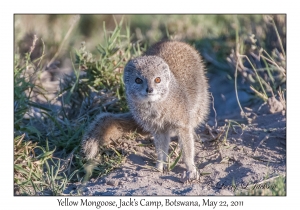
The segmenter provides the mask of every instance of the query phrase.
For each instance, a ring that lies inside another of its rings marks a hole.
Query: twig
[[[236,64],[235,75],[235,90],[237,101],[242,113],[243,113],[244,116],[246,116],[245,112],[243,110],[239,100],[237,89],[237,75],[238,65],[239,57],[237,57],[237,61],[238,60]]]
[[[268,96],[267,95],[263,86],[262,83],[261,79],[257,72],[256,68],[254,67],[252,63],[248,57],[249,56],[243,55],[239,55],[239,57],[244,58],[246,58],[247,62],[248,61],[256,75],[258,81],[264,94],[264,95]]]
[[[253,91],[261,98],[265,101],[269,100],[268,99],[268,97],[265,97],[267,96],[263,94],[258,91],[252,86],[250,86],[250,89]]]
[[[280,67],[277,63],[272,60],[268,58],[263,55],[260,56],[265,59],[267,61],[268,61],[275,66],[276,66],[279,71],[285,75],[286,70],[282,67]],[[265,50],[262,52],[264,52],[269,56]]]
[[[283,46],[280,36],[275,23],[274,19],[272,18],[271,20],[277,36],[278,40],[279,43],[282,51],[282,53],[285,59],[286,57],[285,52]]]
[[[212,141],[218,140],[223,134],[224,133],[224,129],[223,129],[217,133],[217,136],[215,136],[212,132],[212,130],[208,124],[205,125],[207,130],[208,130],[209,134],[209,135],[213,138],[209,140],[209,142]]]
[[[258,148],[263,142],[269,138],[269,135],[266,135],[261,141],[257,147],[256,148],[254,152],[254,156]]]
[[[210,126],[207,124],[205,126],[208,131],[210,136],[214,139],[215,139],[215,137],[212,133]]]
[[[215,124],[214,128],[217,128],[217,120],[216,119],[217,115],[214,105],[214,98],[211,92],[212,102],[212,107],[214,111],[215,115]]]

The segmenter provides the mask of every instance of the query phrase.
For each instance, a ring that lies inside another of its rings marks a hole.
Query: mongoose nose
[[[146,92],[148,93],[152,93],[153,92],[153,88],[146,88]]]

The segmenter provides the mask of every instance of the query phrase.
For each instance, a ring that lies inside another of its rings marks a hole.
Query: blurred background
[[[62,71],[68,73],[72,72],[72,65],[70,59],[75,49],[79,49],[84,41],[86,50],[90,53],[97,56],[97,46],[105,43],[105,34],[113,31],[122,19],[121,33],[128,35],[131,43],[138,43],[143,51],[151,44],[164,39],[174,39],[188,42],[199,50],[205,61],[211,86],[211,91],[216,98],[215,102],[219,116],[231,113],[239,110],[234,91],[234,80],[235,62],[231,60],[237,51],[241,54],[250,55],[250,59],[254,60],[251,55],[258,49],[264,49],[270,54],[275,53],[279,58],[286,45],[286,15],[280,15],[199,15],[85,15],[15,15],[15,51],[21,58],[30,51],[35,35],[37,40],[30,56],[31,61],[43,56],[40,66],[53,66],[47,71],[51,73],[51,82]],[[254,92],[249,89],[249,84],[244,85],[247,71],[239,69],[243,74],[238,86],[241,104],[249,106],[253,103],[257,103]],[[251,68],[249,62],[245,61],[246,68]],[[262,63],[258,68],[263,68]],[[281,42],[277,41],[280,36]],[[273,21],[276,26],[274,29]]]
[[[230,53],[231,49],[235,49],[237,31],[239,36],[239,41],[244,42],[248,39],[249,35],[254,34],[257,40],[256,44],[268,50],[272,50],[276,48],[280,48],[274,28],[267,17],[272,17],[275,22],[280,37],[284,47],[286,40],[286,15],[189,15],[77,15],[60,15],[15,15],[15,51],[23,54],[28,52],[35,34],[39,39],[36,46],[42,46],[42,39],[45,45],[46,58],[53,56],[57,51],[61,43],[65,38],[67,39],[60,54],[60,58],[69,57],[69,53],[73,47],[79,48],[82,41],[86,42],[88,48],[92,53],[96,51],[96,46],[100,43],[104,43],[104,26],[107,31],[112,31],[120,20],[124,18],[123,31],[128,26],[130,30],[131,42],[139,41],[145,44],[152,44],[163,39],[169,38],[173,38],[189,42],[196,43],[200,51],[205,51],[216,54],[216,58],[220,60],[225,59]],[[36,47],[32,55],[37,57],[41,55],[41,47]],[[65,37],[71,26],[72,32]]]

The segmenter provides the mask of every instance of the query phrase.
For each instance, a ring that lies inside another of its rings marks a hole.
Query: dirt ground
[[[236,98],[234,83],[228,79],[226,73],[208,74],[209,84],[214,101],[207,124],[199,128],[197,133],[201,137],[195,141],[195,163],[201,175],[199,180],[188,183],[181,183],[181,177],[185,171],[185,165],[180,160],[173,170],[162,173],[154,170],[155,160],[155,150],[152,138],[137,138],[136,141],[123,139],[121,145],[124,152],[129,154],[120,168],[114,170],[106,176],[96,179],[92,179],[85,184],[79,183],[70,184],[64,192],[65,195],[172,195],[233,195],[240,190],[247,190],[247,186],[286,174],[286,117],[285,110],[280,111],[282,107],[271,106],[263,105],[261,100],[256,100],[253,92],[249,91],[249,85],[238,81],[238,90],[240,102],[249,119],[241,118],[240,111]],[[49,92],[57,87],[56,83],[48,79],[43,86],[48,85]],[[176,145],[177,141],[175,137],[170,145]],[[150,146],[138,146],[141,144],[150,144]],[[229,121],[231,125],[227,131]],[[223,140],[227,133],[226,141]]]
[[[222,141],[225,134],[220,139],[214,140],[213,136],[217,138],[218,132],[222,132],[222,125],[217,129],[210,129],[210,133],[206,127],[197,133],[202,137],[195,142],[195,162],[201,174],[200,180],[197,180],[190,183],[182,183],[180,179],[186,168],[181,160],[172,171],[162,173],[151,169],[154,165],[154,161],[150,158],[156,155],[154,146],[142,147],[137,145],[142,143],[146,145],[154,141],[150,138],[133,141],[124,140],[124,149],[128,151],[132,148],[137,152],[131,152],[123,165],[106,176],[98,179],[93,179],[85,185],[78,183],[70,185],[65,191],[66,194],[73,193],[80,189],[82,195],[233,195],[240,190],[244,190],[247,185],[258,183],[268,178],[286,174],[286,118],[284,112],[273,114],[265,114],[259,115],[249,124],[231,127],[228,131],[226,144]],[[176,138],[171,144],[176,145]],[[235,182],[235,187],[231,186]]]

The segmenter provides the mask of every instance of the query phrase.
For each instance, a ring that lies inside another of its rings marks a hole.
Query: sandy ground
[[[253,100],[253,92],[249,91],[249,85],[239,83],[239,98],[243,108],[249,115],[251,122],[241,117],[235,94],[233,81],[228,79],[225,72],[212,75],[208,74],[210,89],[214,98],[214,107],[217,114],[217,118],[212,107],[208,122],[209,127],[203,126],[196,132],[201,137],[195,141],[195,163],[201,175],[200,179],[189,183],[182,183],[180,179],[186,168],[181,160],[172,171],[162,173],[154,170],[155,160],[155,150],[152,138],[140,138],[133,140],[122,139],[120,144],[124,152],[129,154],[123,164],[106,176],[96,179],[92,179],[85,184],[79,183],[70,184],[63,194],[68,195],[180,195],[232,195],[252,184],[259,183],[270,178],[286,174],[286,119],[284,110],[270,115],[270,109],[267,105],[261,106],[261,101]],[[57,89],[57,82],[50,80],[46,71],[43,82],[47,87],[49,94]],[[238,121],[239,125],[233,124],[228,131],[226,142],[222,141],[228,129],[222,126],[229,123],[225,119]],[[177,145],[176,137],[170,144]],[[143,143],[151,146],[138,146]],[[234,182],[236,187],[231,187]]]
[[[71,184],[65,191],[66,194],[75,193],[80,190],[83,195],[232,195],[239,190],[247,190],[247,185],[258,183],[268,178],[286,174],[286,119],[282,112],[274,114],[263,114],[259,116],[250,124],[243,126],[243,130],[240,126],[235,126],[235,129],[229,129],[226,143],[222,142],[223,137],[219,140],[213,140],[213,134],[216,138],[218,131],[213,129],[211,135],[206,128],[198,132],[202,139],[195,142],[195,162],[201,174],[200,180],[196,180],[190,183],[183,183],[179,180],[186,169],[182,161],[171,171],[162,173],[151,169],[154,165],[154,160],[148,157],[155,156],[155,150],[154,146],[144,147],[138,146],[139,143],[148,144],[154,141],[150,138],[133,141],[124,140],[125,150],[130,151],[131,147],[138,152],[130,153],[123,165],[106,176],[98,179],[93,179],[85,185],[78,183]],[[171,144],[176,145],[176,138]],[[233,181],[236,187],[232,187]]]

